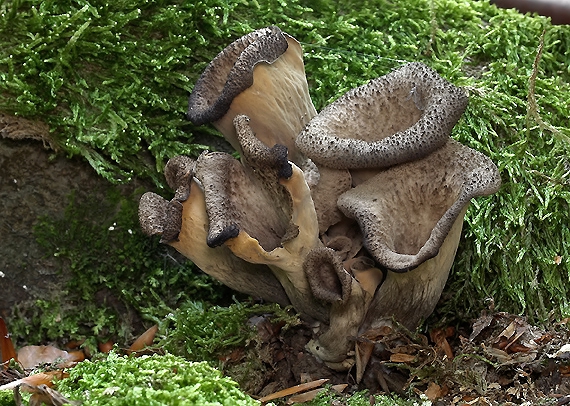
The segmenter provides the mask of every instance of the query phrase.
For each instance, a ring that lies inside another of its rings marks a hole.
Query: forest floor
[[[485,314],[463,329],[434,329],[427,335],[409,332],[398,328],[377,331],[359,339],[355,350],[356,365],[349,371],[337,372],[325,367],[304,349],[312,334],[310,326],[303,324],[281,331],[282,324],[273,324],[269,318],[256,318],[257,338],[246,348],[239,348],[224,358],[226,372],[239,382],[243,389],[254,397],[259,398],[300,383],[328,379],[327,384],[338,385],[346,384],[346,393],[367,389],[372,393],[384,393],[399,394],[402,398],[424,395],[435,405],[503,405],[517,404],[536,405],[570,405],[570,333],[567,320],[547,329],[530,325],[524,317],[503,313]],[[252,356],[262,361],[262,370],[243,372],[244,365],[251,365]]]
[[[506,313],[489,311],[464,327],[434,328],[426,334],[411,332],[397,326],[370,331],[355,340],[354,351],[349,354],[354,360],[353,367],[345,371],[336,371],[329,368],[306,350],[307,343],[314,337],[314,327],[304,322],[289,324],[275,319],[272,314],[257,315],[247,320],[247,324],[254,328],[255,334],[244,346],[238,346],[219,356],[222,371],[236,381],[244,392],[261,401],[270,400],[278,405],[310,402],[325,384],[340,392],[333,406],[354,405],[349,399],[351,394],[366,390],[372,395],[381,394],[397,395],[403,399],[423,399],[421,404],[442,405],[570,405],[570,318],[545,328],[530,324],[524,317]],[[0,372],[0,386],[24,377],[32,371],[10,368]],[[140,348],[148,347],[143,353],[164,353],[164,348],[152,343],[159,326],[155,326],[152,335]],[[56,405],[60,397],[57,391],[50,390],[48,404]],[[308,384],[312,388],[296,389],[299,384]],[[370,405],[375,404],[374,396],[370,396]],[[61,362],[61,358],[54,358],[54,364]],[[36,382],[37,390],[45,390]],[[60,374],[63,367],[55,367]],[[289,390],[287,394],[278,393]]]

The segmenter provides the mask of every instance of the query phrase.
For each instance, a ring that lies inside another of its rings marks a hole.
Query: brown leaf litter
[[[297,396],[297,385],[309,382],[322,382],[326,379],[327,385],[347,385],[345,393],[366,389],[373,393],[395,393],[405,397],[424,395],[436,405],[570,405],[570,333],[567,319],[547,328],[530,325],[525,317],[500,312],[483,315],[473,322],[470,329],[436,328],[425,334],[410,332],[399,326],[369,331],[354,339],[355,343],[356,364],[351,371],[342,373],[330,370],[304,349],[306,343],[311,339],[313,330],[306,324],[280,331],[281,325],[273,325],[269,317],[257,320],[258,336],[248,347],[225,358],[225,371],[240,383],[244,389],[253,396],[264,400],[288,395],[287,389]],[[292,400],[302,403],[306,397],[302,396]],[[307,399],[315,396],[309,393]]]

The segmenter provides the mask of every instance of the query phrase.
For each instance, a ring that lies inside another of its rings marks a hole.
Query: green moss
[[[232,349],[245,346],[256,334],[255,329],[247,323],[248,319],[255,315],[270,314],[274,321],[284,321],[287,326],[298,324],[299,320],[286,309],[282,308],[276,304],[260,305],[246,305],[239,302],[226,307],[208,305],[201,302],[187,302],[174,312],[168,316],[161,328],[166,338],[159,344],[170,352],[184,357],[191,360],[205,360],[217,362],[219,355],[227,353]],[[188,337],[193,337],[189,341]]]
[[[0,391],[0,406],[16,406],[16,405],[12,391]]]
[[[385,395],[376,395],[372,396],[366,391],[358,392],[348,397],[339,394],[328,388],[327,390],[322,392],[312,401],[305,403],[308,406],[328,406],[336,403],[331,403],[334,401],[338,402],[343,401],[342,405],[351,406],[368,406],[372,404],[380,406],[431,406],[432,402],[423,397],[419,400],[415,399],[410,399],[406,400],[394,395],[395,396]],[[374,403],[372,403],[371,396],[374,400]]]
[[[236,383],[204,362],[193,363],[170,354],[161,356],[157,355],[132,358],[111,353],[105,358],[96,362],[86,361],[69,370],[69,377],[57,383],[56,389],[69,399],[81,400],[84,406],[95,405],[185,405],[208,406],[258,405],[259,403],[239,390]]]
[[[220,301],[220,296],[229,291],[194,268],[193,264],[177,254],[174,250],[143,234],[138,224],[137,201],[133,196],[124,196],[116,191],[111,191],[107,199],[100,201],[90,200],[77,202],[73,194],[62,218],[41,218],[33,232],[47,255],[59,257],[62,268],[69,270],[70,276],[63,292],[57,292],[53,300],[37,300],[33,306],[17,307],[10,321],[10,328],[13,335],[33,344],[52,340],[87,338],[105,341],[110,338],[124,345],[143,331],[143,324],[157,323],[181,303],[190,299]]]
[[[525,314],[538,321],[570,315],[570,232],[566,223],[570,199],[568,105],[570,98],[570,26],[552,26],[546,18],[519,14],[513,10],[501,10],[484,1],[458,0],[349,0],[345,2],[296,0],[258,0],[254,2],[217,0],[148,2],[132,0],[110,3],[101,0],[64,2],[21,0],[0,5],[0,89],[0,110],[44,120],[51,126],[53,140],[65,153],[82,155],[106,178],[113,181],[129,180],[134,175],[151,177],[161,188],[164,184],[161,172],[167,158],[179,154],[197,154],[203,147],[192,143],[193,137],[215,134],[209,127],[195,128],[184,120],[188,94],[205,65],[232,40],[254,29],[274,23],[303,42],[311,96],[319,110],[351,88],[383,74],[408,61],[422,61],[456,84],[470,91],[470,104],[452,137],[490,156],[499,166],[504,187],[495,196],[475,200],[467,215],[463,239],[437,320],[477,316],[488,296],[493,298],[497,309]],[[537,65],[534,86],[530,82],[543,31],[545,48]],[[529,103],[529,90],[534,92],[536,107]]]

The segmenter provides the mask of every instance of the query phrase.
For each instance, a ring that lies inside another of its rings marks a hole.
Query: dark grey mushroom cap
[[[343,302],[349,297],[351,290],[352,278],[349,273],[345,270],[339,257],[333,249],[324,247],[319,247],[310,251],[306,257],[303,264],[303,268],[311,289],[315,297],[327,303]]]
[[[189,109],[187,115],[190,121],[197,125],[200,125],[218,120],[226,114],[234,98],[253,84],[253,71],[256,65],[261,62],[272,63],[287,50],[288,46],[287,40],[280,29],[274,25],[250,33],[236,40],[215,57],[202,74],[196,84],[189,98]]]
[[[488,157],[451,139],[443,147],[422,159],[392,167],[382,171],[374,177],[341,195],[338,200],[338,206],[344,214],[358,221],[364,236],[364,245],[377,262],[382,266],[396,272],[405,272],[414,268],[437,254],[455,220],[473,197],[492,194],[497,191],[500,185],[500,179],[497,167]]]
[[[146,192],[141,198],[139,202],[139,222],[144,233],[150,236],[155,235],[160,235],[162,243],[168,243],[177,240],[182,224],[182,206],[181,202],[175,199],[168,201],[160,196],[152,192]]]
[[[371,81],[367,84],[351,90],[331,104],[309,122],[296,141],[297,147],[317,164],[339,169],[380,168],[421,158],[445,144],[454,126],[464,111],[468,102],[468,98],[465,92],[439,76],[435,71],[420,63],[410,63],[386,75]]]

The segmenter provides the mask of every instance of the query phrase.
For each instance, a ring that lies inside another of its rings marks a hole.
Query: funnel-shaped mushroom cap
[[[319,247],[312,250],[307,254],[303,267],[312,291],[316,298],[329,303],[342,303],[349,297],[351,290],[352,278],[349,273],[345,270],[339,257],[333,249],[324,247]]]
[[[463,90],[454,86],[439,76],[435,71],[420,63],[411,63],[346,93],[312,119],[296,140],[297,147],[317,164],[339,169],[378,168],[406,162],[423,157],[445,144],[454,126],[462,114],[468,102],[467,96]]]
[[[212,122],[237,151],[241,151],[232,120],[239,114],[247,115],[251,120],[251,127],[265,145],[271,147],[277,144],[285,145],[289,151],[290,159],[301,166],[306,159],[298,153],[295,146],[295,138],[309,120],[317,114],[311,101],[306,80],[301,47],[297,41],[273,25],[253,32],[237,40],[221,52],[207,67],[197,82],[189,100],[188,118],[197,125]]]
[[[393,271],[404,272],[414,268],[423,262],[437,255],[440,248],[455,220],[473,197],[491,194],[498,190],[500,179],[497,168],[491,160],[484,155],[451,139],[443,147],[422,159],[386,169],[367,181],[340,196],[338,203],[341,210],[348,216],[357,220],[364,234],[365,247],[379,264]]]
[[[193,177],[194,161],[187,157],[176,157],[169,161],[165,170],[170,186],[176,189],[176,195],[170,202],[151,192],[144,193],[139,204],[139,218],[143,231],[149,235],[161,235],[161,241],[169,244],[195,263],[203,271],[235,290],[285,305],[290,303],[281,285],[267,266],[248,263],[238,258],[226,247],[211,248],[206,243],[208,224],[204,195],[201,189]]]
[[[247,116],[239,115],[233,120],[237,130],[237,136],[243,151],[242,158],[246,166],[227,153],[204,153],[197,159],[195,176],[201,183],[204,190],[209,221],[208,245],[212,247],[219,246],[231,238],[237,237],[241,230],[257,240],[262,247],[269,251],[281,245],[282,240],[289,228],[292,208],[290,198],[278,180],[292,176],[292,167],[288,161],[286,148],[280,145],[269,148],[257,139],[249,126],[250,122]]]
[[[227,113],[234,98],[253,84],[253,70],[257,64],[261,62],[272,63],[287,50],[288,44],[278,27],[272,26],[254,31],[236,40],[215,57],[202,74],[190,96],[189,103],[188,117],[195,125],[201,125],[219,120]]]
[[[290,202],[277,200],[277,194],[267,187],[257,178],[249,176],[241,163],[230,155],[223,153],[203,153],[199,158],[196,167],[196,176],[203,185],[209,221],[208,245],[212,247],[219,246],[228,240],[237,236],[241,230],[254,237],[265,249],[269,251],[281,245],[281,241],[287,230],[290,220]]]

